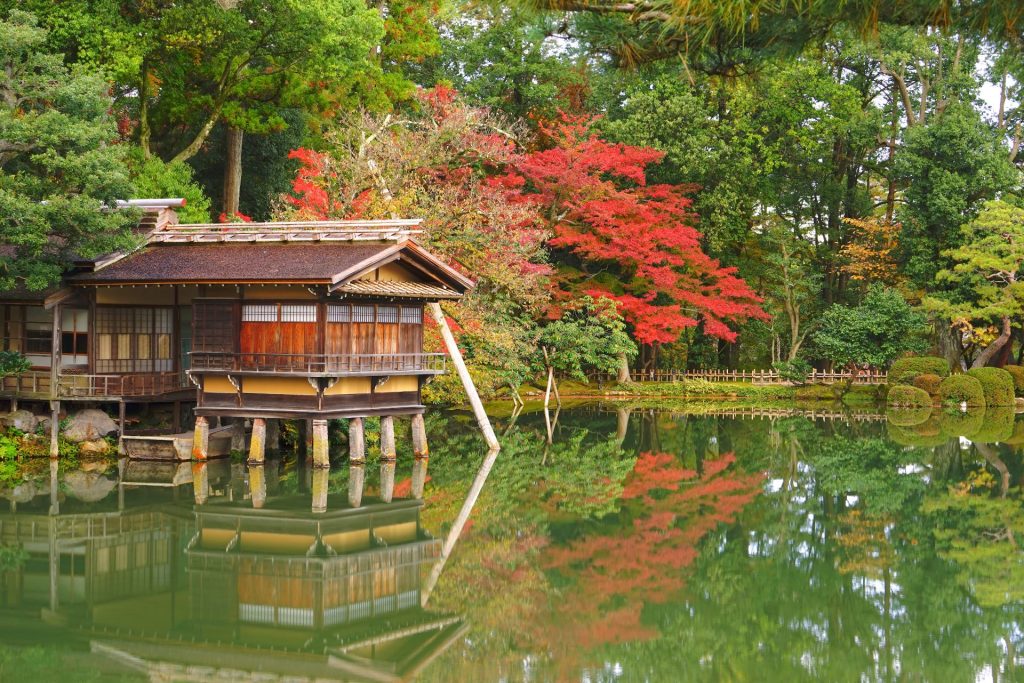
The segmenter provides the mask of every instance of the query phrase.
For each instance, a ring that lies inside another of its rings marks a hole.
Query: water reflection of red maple
[[[545,570],[556,571],[573,580],[555,609],[559,628],[541,627],[548,633],[559,633],[559,643],[550,643],[552,651],[575,661],[574,654],[604,645],[657,637],[660,632],[640,620],[645,603],[664,603],[679,595],[686,583],[685,570],[699,556],[698,542],[720,525],[734,522],[738,513],[762,491],[763,474],[747,474],[732,468],[736,458],[731,452],[703,464],[702,473],[682,467],[674,455],[663,453],[642,453],[623,488],[623,515],[632,517],[630,523],[608,535],[587,535],[566,545],[550,546],[543,551],[542,562]]]

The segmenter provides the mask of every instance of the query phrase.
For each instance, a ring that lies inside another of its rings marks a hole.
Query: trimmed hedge
[[[982,407],[986,406],[984,390],[980,381],[975,377],[963,374],[956,374],[943,379],[939,388],[939,396],[942,403],[947,404],[959,405],[964,402],[971,408]]]
[[[916,376],[927,374],[938,375],[941,379],[950,375],[950,367],[946,360],[939,357],[922,356],[902,358],[894,361],[888,372],[888,384],[910,384]]]
[[[931,396],[937,396],[939,392],[939,387],[942,381],[941,377],[935,374],[926,373],[916,376],[913,380],[912,385],[927,392]]]
[[[1014,383],[1015,395],[1019,397],[1024,397],[1024,366],[1014,365],[1008,365],[1003,368],[1011,374]]]
[[[1014,406],[1014,387],[1013,378],[1008,371],[999,368],[985,367],[968,370],[967,375],[975,378],[980,382],[983,389],[986,406]]]
[[[903,407],[918,408],[931,407],[932,403],[932,399],[928,392],[916,387],[905,385],[898,385],[891,388],[887,396],[886,401],[888,407]]]

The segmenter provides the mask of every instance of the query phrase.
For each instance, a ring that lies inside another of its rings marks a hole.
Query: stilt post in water
[[[412,415],[411,425],[413,452],[415,458],[424,458],[428,456],[429,452],[425,428],[424,416],[421,414]]]
[[[192,460],[203,461],[208,459],[209,433],[209,426],[208,419],[204,416],[197,416],[195,424],[192,453]]]
[[[313,467],[319,469],[326,469],[330,467],[329,458],[328,427],[328,420],[313,420]]]
[[[354,417],[349,420],[349,454],[351,463],[364,463],[366,450],[365,445],[364,422],[363,418],[359,417]]]
[[[248,463],[262,464],[265,460],[266,432],[266,420],[262,418],[253,419]]]
[[[382,416],[380,419],[380,439],[381,459],[384,461],[394,461],[396,458],[394,420],[393,416]]]

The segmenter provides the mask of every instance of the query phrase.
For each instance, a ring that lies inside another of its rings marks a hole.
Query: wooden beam
[[[432,315],[439,327],[450,357],[455,366],[461,382],[465,390],[479,427],[490,450],[500,450],[500,446],[471,377],[452,333],[447,323],[440,305],[431,301],[428,305]]]

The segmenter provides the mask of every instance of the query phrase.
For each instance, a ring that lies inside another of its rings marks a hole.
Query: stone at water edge
[[[1019,398],[1015,398],[1015,413],[1024,413],[1024,398],[1017,397]]]
[[[6,414],[0,418],[0,424],[6,428],[14,428],[26,433],[32,433],[35,429],[39,419],[30,411],[22,409]]]
[[[94,456],[107,454],[110,450],[110,446],[104,439],[82,441],[79,445],[79,456]]]
[[[69,440],[75,442],[93,441],[101,438],[106,435],[117,431],[117,423],[104,412],[97,409],[84,409],[77,412],[69,418],[68,423],[64,431],[64,436]]]

